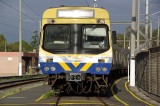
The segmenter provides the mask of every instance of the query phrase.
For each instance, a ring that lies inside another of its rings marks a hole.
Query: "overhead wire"
[[[5,23],[1,22],[0,23],[13,28],[17,30],[19,30],[19,28]],[[30,33],[34,33],[27,30],[22,28],[22,30],[27,32]]]
[[[145,8],[141,8],[141,12],[142,10],[144,14],[141,14],[141,18],[144,17],[144,18],[143,22],[145,19]],[[158,18],[156,19],[155,17],[151,17],[150,15],[148,16],[152,19],[152,23],[156,23]],[[149,2],[150,9],[152,6],[153,7]],[[151,9],[148,10],[153,10],[153,8]]]
[[[22,2],[33,12],[38,16],[40,16],[40,14],[39,14],[32,8],[24,1]]]
[[[1,2],[10,8],[11,8],[19,12],[21,12],[19,10],[10,5],[9,5],[5,2],[0,0],[0,2]],[[22,15],[23,15],[35,22],[38,23],[40,23],[36,20],[35,20],[26,14],[22,12],[21,11]]]
[[[85,0],[86,3],[89,8],[89,4],[87,0]]]
[[[23,18],[22,22],[31,22],[31,24],[37,27],[37,25],[35,25],[35,22],[34,24],[32,20],[24,20]],[[6,21],[13,21],[11,22],[15,21],[19,22],[19,20],[17,19],[10,19]],[[8,17],[2,16],[0,16],[0,19],[6,19]]]

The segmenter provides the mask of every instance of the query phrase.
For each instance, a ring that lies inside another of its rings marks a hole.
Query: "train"
[[[53,89],[68,93],[83,94],[91,93],[93,92],[98,94],[106,89],[109,85],[109,79],[113,70],[116,70],[116,72],[120,72],[122,70],[126,72],[128,65],[127,66],[128,61],[127,57],[128,55],[128,51],[118,47],[113,42],[113,38],[116,38],[115,34],[111,35],[111,30],[109,14],[104,8],[86,7],[69,7],[61,6],[63,7],[51,8],[47,9],[43,14],[42,18],[41,31],[40,43],[39,48],[39,57],[40,67],[43,73],[44,74],[48,75],[45,82],[47,82]]]

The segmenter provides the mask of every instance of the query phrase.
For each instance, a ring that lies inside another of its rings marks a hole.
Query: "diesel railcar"
[[[95,92],[99,93],[103,89],[105,89],[108,85],[108,77],[110,73],[111,69],[117,69],[121,67],[121,64],[126,64],[124,63],[128,61],[123,57],[127,56],[120,52],[122,51],[115,48],[116,52],[114,54],[112,43],[109,14],[106,10],[102,8],[82,7],[59,7],[57,8],[50,8],[45,11],[42,18],[41,34],[39,50],[39,56],[40,66],[43,73],[48,75],[47,81],[49,86],[50,85],[55,89],[59,89],[65,92],[73,92],[77,94],[84,93]],[[115,55],[119,56],[114,59]],[[124,70],[127,67],[124,65]]]

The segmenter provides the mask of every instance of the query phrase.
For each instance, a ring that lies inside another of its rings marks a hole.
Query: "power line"
[[[5,23],[1,22],[0,23],[13,28],[17,30],[19,30],[19,28]],[[33,33],[25,29],[22,30],[25,31],[29,33]]]
[[[32,22],[30,23],[37,27],[37,25],[35,25],[35,22],[34,24],[32,20],[24,20],[23,18],[22,22]],[[19,22],[19,20],[17,19],[10,19],[6,21],[13,21],[11,22],[15,21]],[[4,17],[0,16],[0,19],[5,19],[9,17]]]
[[[1,2],[10,8],[11,8],[19,12],[19,10],[10,5],[9,5],[5,2],[4,1],[0,1]],[[22,12],[23,15],[35,22],[37,23],[39,22],[35,20],[29,16]]]
[[[33,12],[38,16],[41,16],[32,8],[24,1],[22,2]]]
[[[87,1],[88,0],[85,0],[86,3],[89,8],[89,5]]]

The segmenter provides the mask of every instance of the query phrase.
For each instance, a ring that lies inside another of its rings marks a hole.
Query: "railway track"
[[[106,104],[106,102],[101,98],[103,97],[98,97],[100,96],[96,97],[95,98],[104,106],[110,106]],[[59,106],[60,101],[63,96],[62,95],[58,95],[60,96],[57,96],[55,103],[55,106]]]
[[[60,100],[62,96],[61,95],[57,97],[55,106],[58,106]]]
[[[95,97],[105,106],[110,106],[106,104],[107,103],[103,101],[102,97]]]
[[[0,90],[3,89],[4,89],[17,86],[30,83],[41,81],[43,81],[45,77],[40,77],[42,78],[32,78],[28,79],[16,80],[12,81],[0,82]]]

